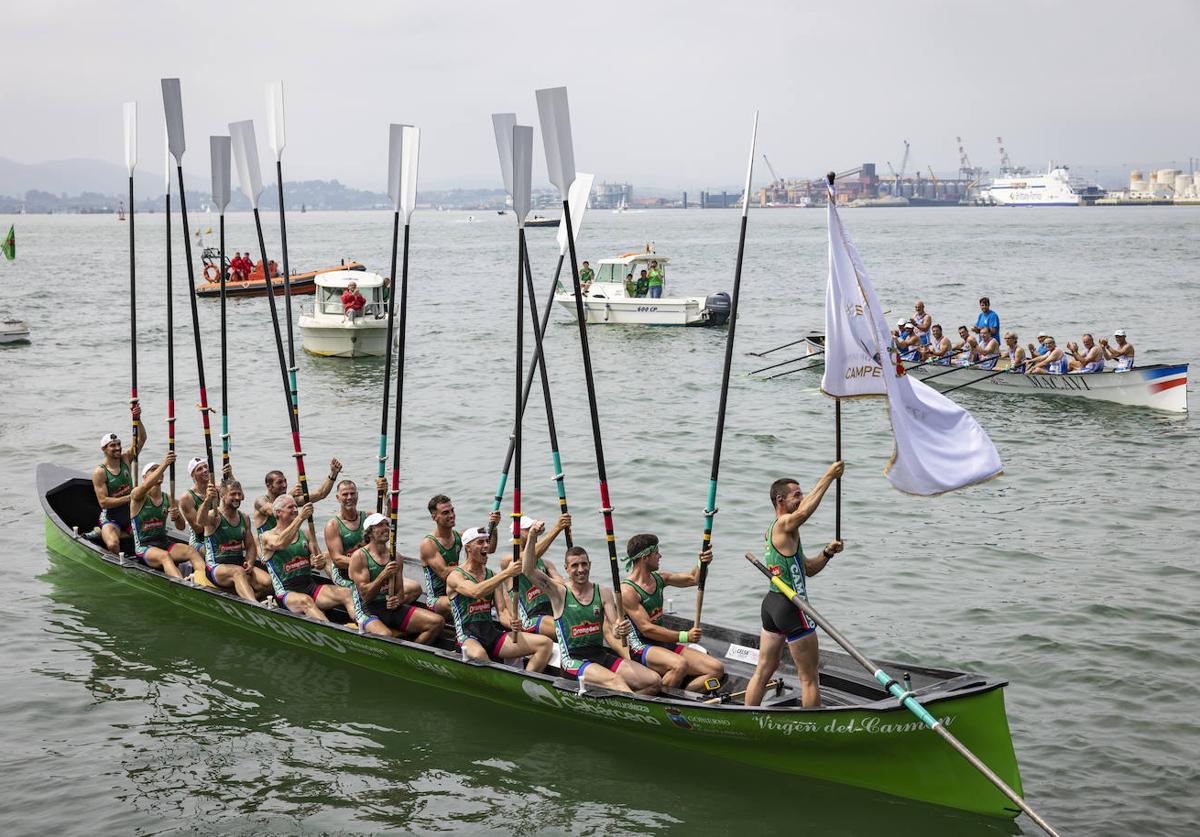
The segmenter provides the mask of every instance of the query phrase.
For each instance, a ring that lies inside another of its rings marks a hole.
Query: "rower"
[[[961,325],[958,329],[959,341],[952,345],[951,355],[954,359],[954,364],[963,365],[970,363],[971,355],[974,351],[976,345],[976,341],[965,325]]]
[[[265,476],[266,493],[255,500],[253,512],[253,521],[256,532],[260,534],[273,528],[277,524],[272,506],[277,499],[288,492],[287,478],[281,470],[271,470]],[[329,475],[319,488],[309,494],[309,502],[315,504],[328,496],[333,489],[336,478],[342,469],[342,464],[334,457],[330,463]],[[299,485],[291,491],[298,501],[302,499]]]
[[[325,610],[339,605],[352,612],[352,595],[349,588],[315,581],[312,574],[313,566],[324,566],[325,556],[315,551],[301,527],[314,514],[311,501],[298,510],[294,496],[285,493],[275,499],[271,509],[277,525],[261,534],[264,561],[267,565],[277,602],[291,612],[303,614],[322,621],[328,621]]]
[[[329,558],[345,578],[349,578],[350,555],[364,542],[364,516],[357,508],[359,495],[356,483],[352,480],[344,479],[337,483],[336,498],[339,504],[338,514],[326,522],[323,531],[324,541]],[[386,483],[384,477],[377,477],[376,488],[386,490]]]
[[[121,441],[115,433],[108,433],[102,437],[100,445],[105,460],[93,470],[92,480],[94,492],[100,509],[98,524],[103,544],[110,552],[117,553],[121,551],[120,538],[131,533],[129,506],[132,481],[130,467],[135,451],[123,451]],[[137,449],[143,449],[147,437],[145,425],[139,422]],[[134,420],[140,419],[141,409],[136,403],[131,410]]]
[[[493,606],[499,614],[508,610],[503,591],[505,582],[522,572],[521,564],[513,564],[496,574],[485,566],[490,544],[494,544],[494,537],[490,537],[487,529],[482,527],[465,530],[461,536],[465,556],[462,563],[452,568],[445,577],[446,590],[455,626],[457,642],[466,657],[481,662],[530,657],[525,671],[540,672],[547,666],[553,649],[553,642],[545,636],[516,630],[508,631],[492,616]]]
[[[931,360],[942,366],[948,363],[952,348],[950,339],[944,335],[941,324],[932,324],[929,344],[923,348],[922,354],[926,361]]]
[[[919,338],[921,347],[927,347],[930,343],[930,333],[932,326],[932,318],[925,310],[924,302],[918,299],[914,304],[915,313],[911,321],[914,326],[916,334]]]
[[[218,587],[233,588],[238,595],[249,601],[257,601],[259,595],[269,592],[272,588],[270,576],[256,565],[258,547],[249,516],[239,510],[245,496],[240,482],[230,476],[222,481],[219,493],[219,505],[216,504],[218,490],[210,485],[206,490],[205,500],[199,506],[199,515],[205,537],[205,569],[208,580]]]
[[[804,556],[798,528],[815,512],[828,488],[843,472],[843,462],[833,462],[806,497],[795,480],[780,479],[771,484],[770,495],[776,518],[766,532],[764,562],[768,570],[806,599],[806,577],[818,574],[843,547],[841,540],[830,541],[817,556]],[[801,687],[803,708],[821,707],[818,673],[819,650],[814,624],[782,593],[771,584],[761,606],[762,627],[757,666],[746,691],[745,706],[756,706],[761,703],[767,683],[778,667],[785,643],[792,657]]]
[[[144,564],[160,571],[173,578],[182,579],[181,565],[190,564],[193,573],[201,569],[201,556],[194,548],[182,543],[171,543],[166,526],[168,515],[179,531],[185,527],[185,521],[175,502],[162,491],[162,478],[175,458],[174,453],[168,452],[162,463],[148,463],[142,470],[142,482],[131,490],[129,507],[131,516],[135,554]]]
[[[977,335],[981,334],[982,328],[988,328],[993,336],[1000,334],[1000,322],[998,314],[990,309],[990,301],[988,297],[981,297],[979,301],[980,313],[977,317],[976,325],[970,329]]]
[[[1104,371],[1105,358],[1102,348],[1094,342],[1093,334],[1085,333],[1082,337],[1084,351],[1080,351],[1079,345],[1072,342],[1068,343],[1068,349],[1073,358],[1069,362],[1070,372],[1074,374],[1087,374]]]
[[[998,341],[988,326],[984,326],[980,330],[978,341],[974,352],[973,359],[981,370],[992,370],[1000,356],[1000,349]]]
[[[1135,355],[1134,346],[1127,341],[1125,329],[1119,329],[1114,332],[1115,347],[1110,345],[1107,338],[1101,338],[1100,342],[1106,359],[1116,361],[1115,372],[1124,372],[1133,368]]]
[[[577,545],[568,549],[565,557],[566,582],[541,570],[541,561],[537,556],[537,535],[544,527],[544,522],[533,522],[523,554],[522,578],[544,591],[550,601],[560,654],[560,667],[564,675],[588,683],[619,691],[653,695],[660,691],[661,680],[658,674],[645,666],[614,651],[631,634],[632,626],[628,618],[619,618],[612,590],[590,581],[590,559],[585,549]]]
[[[427,507],[435,526],[434,531],[426,535],[419,545],[419,562],[422,569],[422,582],[428,606],[447,619],[451,618],[445,578],[460,561],[463,547],[462,537],[454,528],[456,521],[455,509],[449,497],[439,493],[429,500]],[[493,512],[489,517],[489,528],[491,533],[487,549],[488,555],[496,550],[496,529],[500,520],[500,512]]]
[[[521,630],[538,633],[556,640],[557,634],[550,601],[544,588],[530,582],[526,574],[517,576],[517,604]],[[536,544],[537,570],[562,583],[562,579],[553,565],[541,559],[560,533],[570,528],[571,519],[569,514],[562,514],[552,528]],[[529,515],[522,515],[520,521],[520,548],[523,554],[534,521]],[[505,555],[501,560],[501,568],[506,569],[512,560],[512,555]]]
[[[1046,340],[1049,335],[1044,332],[1039,332],[1036,337],[1037,343],[1036,348],[1033,343],[1027,344],[1028,354],[1031,360],[1035,359],[1035,355],[1038,356],[1045,355],[1048,350],[1046,344]]]
[[[188,472],[193,481],[193,486],[179,498],[178,505],[188,524],[189,544],[201,554],[205,551],[204,525],[199,518],[199,511],[211,483],[211,476],[209,472],[207,462],[196,456],[188,462]],[[223,476],[232,476],[232,468],[229,472]]]
[[[1019,338],[1015,332],[1006,332],[1004,337],[1008,360],[1008,371],[1018,373],[1022,373],[1025,371],[1027,356],[1024,348],[1019,345]]]
[[[360,626],[367,632],[385,636],[416,636],[416,642],[432,645],[439,636],[445,623],[441,616],[416,603],[422,591],[420,584],[403,577],[403,559],[392,560],[390,553],[391,526],[387,517],[379,513],[371,513],[360,526],[364,544],[351,552],[349,575],[356,586],[354,599],[355,615]],[[389,591],[393,577],[397,580],[397,592],[393,596]]]
[[[710,680],[720,681],[725,675],[723,663],[690,646],[702,639],[702,629],[697,625],[689,630],[675,631],[662,626],[663,592],[666,587],[692,588],[698,584],[702,565],[710,563],[713,557],[710,549],[700,553],[698,563],[689,574],[660,571],[661,556],[658,537],[652,534],[638,534],[628,540],[625,560],[627,576],[623,582],[621,592],[624,611],[634,625],[636,634],[647,645],[641,654],[641,662],[663,676],[663,686],[676,688],[688,677],[687,689],[693,691],[712,691]],[[684,664],[682,672],[678,664],[681,659]]]
[[[1028,374],[1066,374],[1068,370],[1068,362],[1062,350],[1057,347],[1055,339],[1051,336],[1046,336],[1044,344],[1047,350],[1045,354],[1031,360],[1027,370]]]
[[[916,334],[913,325],[910,321],[902,319],[897,321],[897,330],[892,333],[901,359],[905,361],[915,361],[920,359],[920,339]]]

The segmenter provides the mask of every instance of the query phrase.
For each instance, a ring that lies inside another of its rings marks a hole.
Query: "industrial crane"
[[[908,141],[903,140],[905,148],[899,172],[898,174],[896,170],[888,160],[887,165],[892,176],[893,180],[892,194],[898,196],[902,193],[901,184],[910,154],[910,145]]]
[[[773,183],[777,183],[782,184],[782,180],[775,171],[764,152],[762,155],[765,163],[773,178]]]

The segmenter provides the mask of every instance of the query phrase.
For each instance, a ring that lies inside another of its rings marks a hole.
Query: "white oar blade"
[[[281,161],[281,157],[286,141],[286,133],[283,88],[282,80],[267,85],[268,141],[277,161]]]
[[[238,172],[240,189],[245,194],[253,208],[257,209],[259,197],[263,190],[263,186],[254,128],[252,119],[229,124],[231,143],[234,161]]]
[[[511,165],[512,169],[513,207],[519,227],[524,227],[526,217],[531,209],[531,195],[533,140],[533,128],[529,126],[514,125],[512,132],[512,152]]]
[[[516,124],[516,113],[494,113],[492,117],[497,150],[506,194],[511,198],[513,196],[512,145],[513,129]]]
[[[129,175],[132,177],[137,160],[137,102],[126,102],[123,106],[124,146],[125,161]]]
[[[394,123],[389,126],[389,147],[387,183],[388,193],[392,200],[395,212],[399,212],[401,204],[401,176],[403,156],[403,125]]]
[[[594,180],[594,174],[577,173],[576,178],[569,191],[568,204],[571,216],[573,239],[578,242],[583,220],[588,204]],[[566,221],[565,215],[560,221],[557,237],[561,255],[567,253],[568,245]]]
[[[420,143],[420,129],[414,126],[404,125],[402,129],[402,142],[403,146],[400,179],[401,212],[403,212],[406,225],[410,220],[416,206]]]
[[[550,181],[559,188],[562,200],[568,200],[570,187],[576,177],[567,90],[564,86],[537,90],[536,96]]]
[[[742,216],[746,217],[748,212],[750,197],[751,182],[754,162],[756,139],[759,116],[757,109],[754,113],[751,142],[743,196]]]
[[[231,196],[231,138],[227,136],[210,136],[210,146],[212,181],[212,198],[220,213],[224,213]]]
[[[186,148],[185,142],[182,104],[180,82],[179,78],[163,78],[161,82],[168,141],[168,148],[179,164]]]

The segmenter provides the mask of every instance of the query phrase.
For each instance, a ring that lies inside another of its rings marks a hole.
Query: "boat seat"
[[[786,686],[778,693],[765,696],[760,705],[765,708],[768,707],[780,706],[800,701],[801,695],[799,691]]]

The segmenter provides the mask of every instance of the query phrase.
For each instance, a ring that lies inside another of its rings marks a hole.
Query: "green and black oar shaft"
[[[168,400],[167,402],[168,450],[173,455],[175,448],[174,344],[173,289],[173,266],[171,235],[171,158],[169,144],[165,149],[165,164],[164,175],[166,262],[167,344]],[[172,498],[176,497],[176,465],[173,460],[169,468],[169,491]]]
[[[162,79],[162,88],[168,136],[169,150],[175,161],[178,180],[182,231],[189,288],[190,307],[197,368],[200,401],[198,407],[201,414],[207,464],[211,479],[216,480],[211,438],[210,415],[211,409],[208,405],[198,309],[195,287],[192,249],[190,241],[182,163],[185,146],[182,105],[179,78]]]
[[[132,466],[131,471],[132,485],[136,487],[139,481],[138,446],[140,423],[137,413],[139,401],[138,393],[137,372],[136,284],[135,239],[134,173],[137,157],[137,102],[125,102],[123,108],[125,160],[128,172],[129,213],[128,217],[129,231],[130,287],[129,293],[131,349],[131,389],[130,402],[132,433],[131,452]]]
[[[734,350],[744,253],[748,221],[751,184],[759,113],[755,110],[752,126],[751,145],[743,195],[743,204],[740,222],[739,237],[721,384],[718,407],[707,502],[704,514],[704,527],[700,552],[710,550],[714,518],[717,511],[716,501],[733,354]],[[700,625],[709,565],[701,562],[696,599],[696,606],[693,627]]]
[[[387,326],[385,368],[379,443],[377,462],[377,479],[383,479],[386,474],[387,450],[390,401],[391,396],[390,391],[395,342],[394,337],[396,282],[395,282],[399,243],[400,213],[398,207],[394,210],[392,238],[391,271],[392,283],[388,293],[387,312]],[[387,489],[381,484],[377,487],[376,512],[383,514]]]
[[[881,686],[930,729],[936,733],[1002,793],[1032,819],[1046,834],[1057,837],[1057,832],[1010,787],[952,734],[902,685],[864,655],[804,598],[777,576],[773,575],[753,554],[748,553],[744,556],[757,569],[807,617],[827,634],[879,682]]]
[[[222,474],[230,465],[230,444],[228,396],[227,297],[227,272],[225,262],[225,211],[231,197],[231,139],[227,136],[210,136],[210,145],[212,184],[212,197],[219,210],[219,261],[220,303],[221,377],[221,418]],[[216,474],[210,476],[216,485]]]
[[[268,84],[267,93],[268,118],[267,123],[269,144],[275,156],[280,224],[281,247],[287,338],[288,372],[293,411],[298,415],[298,396],[297,367],[294,348],[294,336],[292,316],[290,270],[286,230],[286,219],[281,158],[286,142],[286,132],[282,81]],[[262,266],[270,288],[270,265],[264,258]]]

